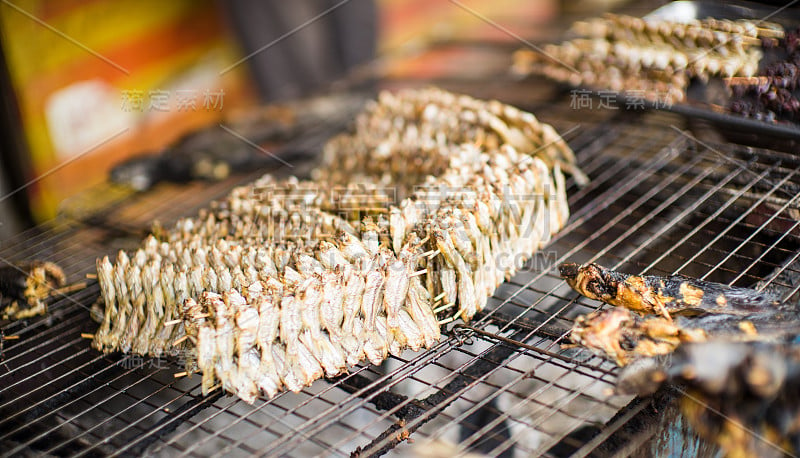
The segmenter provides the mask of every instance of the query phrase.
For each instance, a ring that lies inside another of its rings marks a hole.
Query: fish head
[[[560,276],[568,282],[573,281],[577,278],[579,271],[579,265],[575,263],[563,263],[558,266]]]
[[[588,298],[607,302],[608,298],[613,298],[616,291],[616,284],[608,280],[603,273],[603,268],[597,264],[591,263],[580,266],[574,263],[564,263],[558,266],[560,274],[570,287]]]
[[[571,340],[577,344],[587,348],[598,354],[616,361],[621,367],[628,363],[626,351],[623,346],[626,342],[624,331],[628,323],[633,319],[632,312],[621,308],[615,308],[593,312],[584,316],[577,317],[570,333]]]

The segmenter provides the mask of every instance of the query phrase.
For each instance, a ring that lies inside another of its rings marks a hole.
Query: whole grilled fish
[[[748,288],[736,287],[677,275],[669,276],[641,276],[626,274],[605,268],[595,263],[580,265],[573,263],[564,263],[559,266],[560,274],[572,288],[586,297],[620,307],[624,307],[640,314],[658,314],[668,318],[674,315],[694,315],[708,313],[718,313],[740,315],[745,315],[772,309],[779,304],[775,295]]]
[[[672,353],[679,346],[685,343],[718,340],[733,342],[787,342],[800,333],[796,323],[800,323],[800,310],[793,306],[778,306],[775,310],[746,315],[710,314],[695,316],[678,316],[669,320],[660,316],[640,316],[632,311],[621,307],[603,310],[577,317],[570,335],[572,341],[602,357],[615,361],[619,366],[624,366],[638,359]]]

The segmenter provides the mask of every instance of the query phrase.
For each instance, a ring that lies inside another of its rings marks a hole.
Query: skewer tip
[[[185,335],[180,338],[176,340],[173,344],[173,346],[177,346],[181,343],[189,338],[189,335]]]
[[[450,317],[439,321],[438,323],[440,326],[443,325],[447,324],[456,320],[457,318],[457,316],[452,316]]]
[[[454,302],[450,302],[450,303],[444,305],[433,310],[434,313],[438,313],[449,308],[453,307],[455,304]]]
[[[79,282],[69,285],[65,286],[61,288],[53,289],[50,290],[50,295],[61,295],[66,294],[84,289],[88,286],[86,282]]]

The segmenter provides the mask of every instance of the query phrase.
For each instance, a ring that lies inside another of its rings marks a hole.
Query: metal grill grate
[[[95,331],[87,311],[98,295],[97,283],[53,303],[49,316],[3,325],[3,333],[20,337],[7,343],[0,371],[0,449],[9,454],[25,451],[81,456],[117,454],[194,455],[244,455],[257,454],[303,456],[338,454],[421,453],[419,442],[455,443],[446,453],[480,450],[491,455],[515,456],[605,453],[619,437],[631,447],[654,435],[629,426],[650,404],[608,394],[615,380],[614,366],[584,351],[561,348],[573,319],[601,305],[576,296],[553,272],[555,263],[596,261],[625,271],[664,274],[679,273],[747,286],[765,278],[772,281],[800,257],[798,192],[800,164],[794,157],[728,145],[709,146],[676,127],[680,121],[665,114],[639,112],[634,123],[626,113],[568,110],[569,100],[541,100],[533,109],[565,135],[592,182],[582,190],[569,185],[571,217],[567,227],[515,277],[499,288],[486,310],[469,325],[452,324],[434,349],[390,358],[382,367],[364,366],[334,380],[319,381],[299,394],[283,393],[270,401],[260,400],[251,406],[219,393],[201,397],[198,377],[174,379],[178,366],[171,361],[98,354],[80,334]],[[166,224],[224,194],[233,184],[255,178],[250,174],[212,185],[162,186],[150,194],[130,196],[97,192],[108,204],[108,210],[35,229],[1,245],[1,259],[44,258],[60,263],[75,282],[93,270],[95,257],[135,245],[154,217]],[[787,297],[800,287],[786,284]],[[410,436],[414,444],[399,443]]]

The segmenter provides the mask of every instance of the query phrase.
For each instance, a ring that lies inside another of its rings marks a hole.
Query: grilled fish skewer
[[[773,309],[745,315],[725,314],[708,314],[696,316],[678,316],[671,321],[659,316],[641,316],[630,310],[620,307],[593,312],[576,318],[570,336],[572,341],[602,357],[615,361],[619,366],[624,366],[638,359],[669,354],[683,344],[693,342],[717,341],[736,342],[782,342],[790,340],[800,333],[795,323],[800,322],[800,310],[794,304],[783,304]]]
[[[660,317],[643,318],[624,308],[617,307],[610,310],[604,310],[577,317],[570,334],[571,340],[577,344],[590,350],[600,356],[615,361],[618,365],[623,366],[638,358],[649,357],[671,353],[683,342],[701,342],[707,340],[707,333],[701,328],[683,328],[670,321]]]
[[[6,299],[12,301],[4,307],[0,316],[5,319],[22,319],[46,313],[48,307],[44,301],[50,296],[53,289],[63,286],[66,281],[66,276],[60,267],[52,262],[38,261],[0,267],[0,299]]]
[[[575,23],[572,30],[580,37],[558,44],[546,44],[541,53],[523,49],[514,53],[513,71],[521,75],[540,74],[555,80],[600,90],[625,91],[630,95],[657,103],[676,103],[685,99],[691,76],[706,81],[715,76],[730,77],[749,77],[757,74],[763,55],[762,46],[772,46],[785,35],[782,26],[772,23],[748,21],[730,21],[711,19],[682,23],[620,15],[608,16]]]
[[[738,21],[722,20],[710,18],[683,23],[641,18],[623,15],[607,14],[601,18],[594,18],[584,22],[580,21],[573,24],[572,29],[579,35],[644,43],[661,42],[689,48],[707,49],[711,48],[718,49],[722,47],[740,48],[744,45],[755,46],[761,45],[760,39],[782,38],[784,34],[782,27],[776,23],[742,20]]]
[[[719,313],[743,315],[774,309],[778,304],[777,299],[769,294],[747,288],[735,287],[676,275],[663,277],[655,276],[636,276],[607,269],[594,263],[579,265],[572,263],[564,263],[559,266],[560,274],[573,289],[591,299],[598,300],[615,306],[627,308],[641,314],[658,314],[668,319],[674,315],[689,315],[705,313]]]

